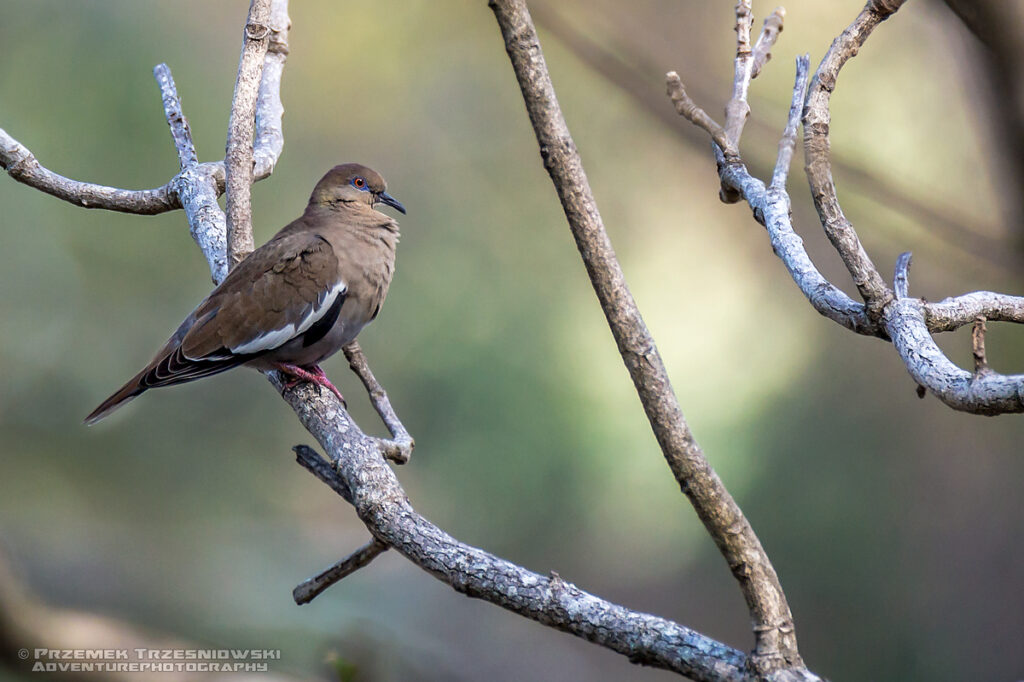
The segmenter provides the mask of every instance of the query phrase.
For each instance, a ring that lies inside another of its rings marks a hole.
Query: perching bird
[[[343,164],[332,169],[316,184],[303,215],[279,231],[272,239],[243,259],[186,319],[149,364],[85,418],[85,423],[94,424],[149,388],[185,383],[244,365],[263,370],[275,369],[292,378],[290,386],[304,379],[324,386],[343,399],[318,364],[348,343],[377,316],[392,280],[399,230],[397,222],[374,208],[383,203],[405,214],[404,206],[386,192],[384,177],[360,164]]]

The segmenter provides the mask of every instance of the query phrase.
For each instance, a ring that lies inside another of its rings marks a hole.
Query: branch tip
[[[676,108],[677,113],[698,127],[706,131],[728,159],[735,159],[738,155],[735,148],[731,146],[724,129],[717,123],[700,107],[694,102],[687,92],[677,72],[671,71],[666,74],[667,93]]]
[[[759,37],[753,49],[753,61],[751,73],[751,79],[756,78],[760,73],[765,64],[771,59],[771,50],[783,29],[785,10],[782,6],[776,8],[765,20]]]
[[[388,549],[388,545],[373,537],[369,542],[319,574],[304,581],[295,587],[292,593],[294,601],[299,605],[307,604],[331,586],[360,569],[370,564],[375,558]]]
[[[897,299],[907,298],[909,290],[909,270],[912,260],[912,253],[908,251],[900,254],[896,262],[894,274],[894,292]]]

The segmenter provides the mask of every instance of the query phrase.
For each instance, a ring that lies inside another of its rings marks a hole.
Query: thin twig
[[[301,583],[293,589],[293,598],[297,605],[307,604],[328,588],[360,569],[370,564],[375,558],[388,549],[388,546],[374,537],[366,544],[319,574]]]
[[[983,315],[990,321],[1024,323],[1024,297],[1010,295],[987,291],[979,291],[948,298],[938,302],[924,304],[928,328],[931,333],[953,331],[971,323],[979,315]]]
[[[268,47],[271,28],[269,24],[271,0],[251,0],[232,103],[225,156],[226,176],[227,251],[229,268],[233,267],[254,249],[250,195],[253,178],[253,145],[256,109],[264,61]]]
[[[712,139],[722,150],[727,158],[736,158],[737,150],[731,146],[724,129],[690,98],[680,78],[675,71],[666,73],[667,93],[675,106],[677,112],[695,125],[708,132]]]
[[[900,254],[896,262],[894,273],[894,291],[897,299],[907,298],[909,294],[909,270],[912,260],[912,253],[908,251]]]
[[[978,375],[989,370],[986,355],[985,345],[986,323],[986,319],[983,315],[979,315],[975,320],[972,332],[972,354],[974,361],[974,374]]]
[[[771,50],[783,28],[785,9],[778,6],[765,20],[761,33],[753,49],[753,62],[751,74],[752,79],[757,78],[765,64],[771,59]]]
[[[392,436],[392,440],[381,440],[381,448],[385,457],[398,464],[408,463],[416,443],[398,417],[386,393],[374,376],[357,341],[354,341],[344,347],[343,351],[353,372],[357,374],[366,389],[372,404]]]
[[[796,75],[792,99],[786,126],[782,137],[779,143],[779,151],[771,183],[770,189],[781,191],[785,191],[787,179],[796,142],[797,132],[800,121],[809,72],[809,55],[804,54],[796,59]]]

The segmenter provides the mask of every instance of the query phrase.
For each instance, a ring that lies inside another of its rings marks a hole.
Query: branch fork
[[[725,126],[719,126],[689,99],[676,72],[667,75],[668,93],[680,114],[708,133],[714,143],[723,202],[746,200],[759,222],[767,228],[772,247],[812,306],[820,313],[854,332],[891,341],[916,383],[954,409],[988,415],[1024,412],[1024,375],[1002,375],[987,368],[972,375],[953,364],[936,345],[931,335],[970,324],[981,314],[992,320],[1024,323],[1024,297],[988,292],[974,292],[935,303],[909,298],[907,278],[911,254],[900,256],[892,289],[885,283],[840,206],[832,177],[828,132],[830,125],[829,102],[842,66],[857,53],[876,26],[897,11],[905,0],[870,0],[850,26],[836,39],[816,70],[805,95],[807,57],[798,59],[793,99],[770,186],[750,175],[739,151],[740,135],[749,110],[745,105],[749,83],[768,59],[768,50],[782,27],[784,12],[778,8],[767,19],[757,44],[749,51],[750,3],[742,0],[736,6],[737,49],[732,97],[727,105]],[[804,131],[805,170],[822,227],[847,269],[863,302],[855,301],[819,273],[794,230],[785,185],[800,122]]]

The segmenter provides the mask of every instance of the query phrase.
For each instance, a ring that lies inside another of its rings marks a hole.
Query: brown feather
[[[86,424],[95,423],[149,388],[174,385],[213,375],[243,364],[266,370],[281,362],[303,366],[316,364],[348,343],[377,315],[393,276],[398,224],[390,217],[373,209],[373,194],[354,190],[349,180],[358,174],[373,192],[385,191],[384,179],[371,170],[353,163],[333,168],[316,186],[304,214],[243,260],[183,322],[148,365],[86,417]]]

